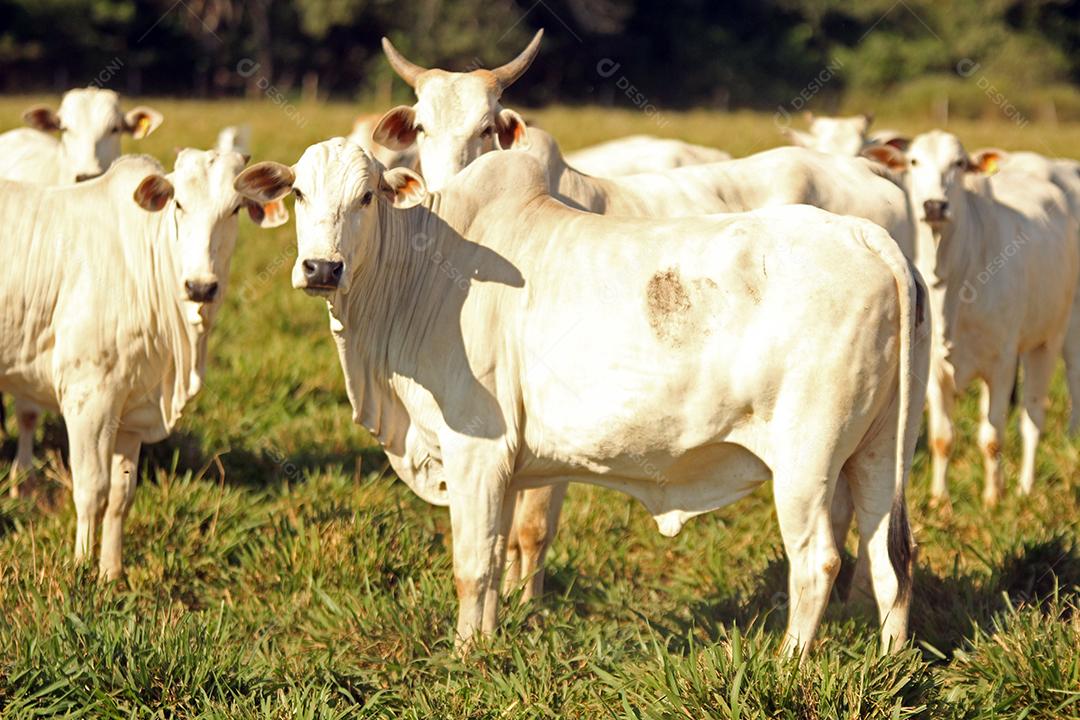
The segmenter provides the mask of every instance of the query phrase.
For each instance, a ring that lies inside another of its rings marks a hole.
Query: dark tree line
[[[977,64],[1003,93],[1021,95],[1037,87],[1069,92],[1080,79],[1080,0],[754,0],[114,0],[0,0],[0,92],[56,90],[95,82],[131,94],[168,94],[213,97],[259,92],[259,81],[289,94],[390,99],[391,90],[401,93],[379,51],[379,38],[385,33],[415,62],[457,69],[501,63],[519,51],[538,27],[547,30],[541,54],[515,96],[526,102],[656,103],[666,106],[758,107],[800,106],[799,96],[812,96],[815,103],[836,102],[844,95],[884,96],[921,83],[963,83],[958,64]]]

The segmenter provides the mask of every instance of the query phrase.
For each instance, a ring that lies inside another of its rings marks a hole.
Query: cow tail
[[[919,276],[887,233],[876,232],[867,238],[868,246],[878,254],[893,273],[897,287],[900,312],[898,412],[894,487],[889,519],[887,542],[888,555],[898,583],[898,600],[904,602],[910,596],[914,559],[916,550],[910,527],[905,498],[906,482],[911,470],[911,460],[923,409],[921,402],[913,403],[913,391],[926,383],[917,376],[917,336],[926,320],[928,294]],[[889,247],[884,247],[883,240],[887,240]]]

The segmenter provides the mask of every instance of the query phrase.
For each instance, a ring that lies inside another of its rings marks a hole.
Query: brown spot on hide
[[[688,281],[681,277],[675,267],[655,273],[650,279],[645,290],[646,312],[650,326],[658,340],[674,348],[693,343],[699,343],[712,332],[712,328],[717,320],[720,302],[717,283],[709,278],[695,278]]]

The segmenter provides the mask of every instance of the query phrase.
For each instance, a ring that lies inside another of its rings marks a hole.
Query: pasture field
[[[921,443],[908,497],[919,550],[910,645],[898,655],[878,659],[876,619],[866,608],[832,599],[813,658],[803,667],[778,657],[786,610],[786,567],[769,486],[737,504],[692,521],[676,539],[662,538],[643,509],[625,496],[587,486],[572,487],[549,563],[548,594],[532,607],[504,606],[500,631],[462,660],[451,651],[456,602],[450,567],[448,514],[424,504],[393,478],[379,449],[352,419],[322,302],[290,289],[289,274],[296,253],[293,225],[259,233],[243,218],[226,304],[214,333],[208,382],[169,441],[144,449],[140,485],[126,531],[126,579],[107,587],[71,563],[74,515],[63,464],[64,432],[56,417],[44,424],[37,453],[48,490],[37,503],[0,498],[0,717],[413,718],[1080,718],[1080,450],[1065,434],[1068,403],[1059,372],[1032,498],[1016,497],[1019,442],[1014,416],[1005,451],[1008,491],[999,508],[983,510],[974,397],[962,403],[951,479],[955,512],[948,518],[928,506],[928,458]],[[158,133],[124,150],[149,152],[171,165],[173,146],[209,146],[221,126],[245,121],[253,126],[253,157],[293,163],[309,143],[347,132],[359,107],[343,103],[300,107],[289,115],[273,103],[153,100],[167,118]],[[634,131],[680,136],[743,155],[781,142],[771,114],[664,113],[665,127],[633,110],[553,108],[526,112],[570,149]],[[989,145],[1080,157],[1080,125],[1020,127],[1006,120],[952,125],[971,149]],[[0,99],[0,130],[17,126],[22,109],[44,97]],[[877,125],[915,131],[928,127],[885,117]],[[1,474],[15,452],[11,438],[5,440]]]

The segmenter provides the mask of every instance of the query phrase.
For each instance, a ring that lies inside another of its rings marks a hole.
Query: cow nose
[[[948,208],[948,202],[944,200],[928,200],[923,203],[925,217],[927,221],[941,221],[946,219]]]
[[[339,286],[344,266],[341,261],[315,260],[309,259],[302,262],[303,273],[309,287],[318,288],[334,289]]]
[[[207,282],[187,281],[184,284],[189,300],[201,303],[211,302],[215,298],[218,288],[218,281]]]

